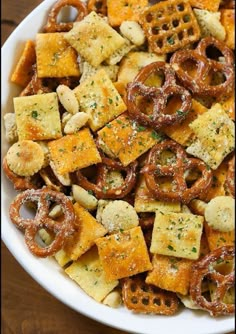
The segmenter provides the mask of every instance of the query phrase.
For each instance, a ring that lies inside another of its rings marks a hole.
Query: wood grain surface
[[[2,310],[1,317],[2,321],[1,330],[1,334],[126,334],[127,332],[117,330],[99,323],[84,316],[67,307],[51,295],[29,276],[17,262],[2,241],[1,246],[1,273],[2,283],[1,287],[2,291]],[[1,46],[5,42],[7,38],[17,26],[42,0],[3,0],[1,3],[2,14],[1,19]]]

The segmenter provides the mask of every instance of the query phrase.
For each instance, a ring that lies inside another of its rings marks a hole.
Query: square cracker
[[[126,112],[108,124],[98,132],[99,140],[100,142],[105,144],[115,157],[119,158],[123,165],[126,166],[135,160],[140,156],[147,151],[158,142],[160,138],[156,132],[151,129],[148,129],[142,126],[140,126],[134,121],[130,119]]]
[[[74,208],[76,216],[76,220],[75,224],[79,230],[68,240],[65,245],[64,250],[68,256],[72,260],[76,260],[83,254],[87,251],[94,245],[97,238],[102,237],[107,233],[107,230],[99,223],[97,221],[87,210],[77,203],[75,203]]]
[[[207,10],[214,12],[218,11],[220,4],[221,0],[189,0],[191,6],[194,7]]]
[[[136,212],[155,212],[159,210],[159,211],[164,212],[168,211],[175,212],[179,212],[181,211],[181,207],[180,202],[168,202],[160,201],[156,200],[152,194],[151,194],[146,185],[144,176],[141,176],[136,186],[135,191],[135,200],[134,205]]]
[[[79,102],[81,112],[82,111],[88,113],[90,117],[88,121],[90,128],[94,131],[99,129],[104,126],[104,125],[118,116],[126,110],[126,106],[120,95],[113,84],[105,70],[101,69],[92,76],[88,78],[75,88],[74,92]]]
[[[197,117],[207,111],[209,110],[200,103],[193,99],[192,100],[192,107],[186,117],[181,123],[177,124],[169,125],[165,127],[163,127],[163,132],[167,134],[170,138],[174,140],[180,144],[184,146],[188,146],[191,142],[194,136],[194,132],[193,131],[189,126],[190,123],[194,121]],[[179,99],[172,98],[168,104],[166,111],[168,114],[172,114],[176,112],[179,108],[181,104],[179,100]]]
[[[79,76],[80,74],[79,65],[77,61],[77,54],[75,50],[69,44],[64,37],[66,33],[38,33],[36,36],[36,48],[37,70],[38,78],[51,77]]]
[[[118,284],[118,280],[111,280],[110,282],[106,282],[105,273],[102,267],[101,262],[98,255],[97,249],[95,246],[92,248],[78,259],[78,260],[72,263],[69,267],[65,269],[66,274],[68,274],[70,278],[74,280],[86,293],[88,295],[100,303]]]
[[[76,170],[84,168],[97,163],[101,162],[101,158],[96,146],[95,142],[88,128],[84,128],[75,134],[67,135],[59,139],[49,142],[48,146],[50,154],[50,159],[51,159],[56,172],[60,175],[76,171]]]
[[[16,121],[17,129],[19,140],[49,140],[59,138],[62,136],[59,108],[58,103],[57,94],[53,92],[53,93],[42,94],[36,95],[17,97],[13,99],[15,113],[16,117]]]
[[[186,213],[181,213],[167,212],[163,213],[157,212],[155,218],[152,236],[150,251],[155,254],[159,254],[184,258],[195,260],[199,258],[201,238],[202,234],[204,217],[200,216]]]
[[[25,88],[30,81],[33,75],[33,71],[32,67],[36,62],[35,42],[31,40],[27,40],[26,42],[22,53],[11,76],[11,82],[12,82],[19,85]]]
[[[187,295],[189,288],[191,276],[191,268],[193,261],[191,260],[170,256],[166,256],[157,254],[154,254],[152,260],[153,270],[149,271],[145,281],[146,283],[154,285],[162,289],[172,291],[177,293],[181,293],[183,295]]]
[[[148,1],[146,0],[115,0],[117,1],[111,0],[107,0],[107,5],[108,19],[111,26],[120,26],[123,21],[138,21],[139,17],[139,13],[146,7],[148,6]]]
[[[228,154],[233,151],[235,143],[235,127],[234,123],[225,112],[220,104],[216,103],[211,109],[199,116],[193,122],[189,124],[190,127],[193,131],[197,139],[186,149],[187,153],[191,154],[201,159],[214,170],[218,168],[221,163]]]
[[[96,242],[98,249],[100,260],[104,270],[107,281],[118,279],[130,276],[153,269],[150,261],[148,252],[144,237],[140,226],[128,230],[118,233],[112,235],[97,239]]]
[[[93,11],[88,15],[80,22],[75,24],[73,28],[65,34],[65,37],[68,42],[85,60],[95,67],[99,66],[104,60],[108,58],[118,49],[125,44],[125,39],[119,34],[102,18]]]

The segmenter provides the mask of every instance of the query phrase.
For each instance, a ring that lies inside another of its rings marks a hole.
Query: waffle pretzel
[[[33,189],[27,190],[17,195],[13,202],[11,204],[9,210],[10,220],[20,229],[25,230],[25,241],[30,251],[35,255],[41,257],[45,257],[53,255],[63,247],[66,241],[71,234],[74,233],[74,227],[75,215],[73,205],[69,198],[62,193],[53,191],[46,187],[44,188],[35,190]],[[35,238],[38,232],[38,231],[43,228],[56,235],[51,244],[45,247],[41,247],[36,241]],[[36,214],[34,219],[25,218],[21,217],[20,212],[21,206],[28,202],[32,202],[37,204]],[[51,219],[49,216],[51,202],[53,202],[60,205],[64,215],[63,220],[59,222]]]
[[[84,176],[83,176],[82,172],[78,170],[76,173],[77,180],[79,185],[85,189],[93,192],[98,199],[119,199],[123,198],[130,193],[134,186],[136,181],[136,171],[138,163],[135,161],[125,168],[121,163],[117,161],[103,156],[102,159],[102,163],[98,164],[97,171],[98,169],[97,179],[95,184],[91,182]],[[121,171],[127,173],[123,183],[119,187],[109,188],[106,182],[107,175],[109,171]]]
[[[64,22],[57,23],[57,17],[62,8],[67,6],[71,6],[77,9],[78,13],[76,18],[75,21],[80,21],[88,14],[86,5],[82,2],[79,0],[58,0],[51,9],[48,16],[48,20],[43,30],[48,33],[57,32],[66,32],[72,29],[73,27],[73,22],[68,22],[64,23]]]
[[[123,301],[125,305],[128,309],[132,310],[137,313],[149,313],[167,315],[172,315],[176,313],[178,308],[178,299],[176,295],[172,292],[163,290],[152,285],[147,284],[141,275],[137,276],[130,277],[123,280],[122,285],[122,295]]]
[[[141,171],[144,175],[146,184],[151,193],[157,198],[164,201],[172,201],[170,202],[180,201],[185,204],[188,204],[192,199],[197,198],[200,194],[208,189],[212,182],[212,171],[206,166],[204,162],[199,159],[192,158],[188,158],[183,148],[175,142],[171,140],[167,140],[155,145],[150,151],[145,165]],[[185,178],[186,171],[191,170],[195,170],[196,169],[201,172],[201,176],[188,188]],[[161,176],[173,178],[172,185],[172,189],[167,191],[162,189],[161,188],[158,182],[158,177],[163,177]],[[160,161],[161,155],[164,150],[171,150],[175,155],[175,161],[172,161],[163,165]]]
[[[144,67],[139,73],[138,73],[133,82],[128,84],[127,101],[128,114],[139,123],[145,126],[153,128],[156,130],[163,126],[181,122],[186,116],[190,110],[192,105],[190,93],[181,86],[177,85],[175,79],[175,73],[172,67],[163,62],[154,62]],[[160,88],[147,86],[144,84],[151,75],[163,72],[165,77],[164,83]],[[142,113],[143,105],[138,106],[136,101],[138,95],[146,98],[150,98],[153,102],[153,113],[149,115]],[[174,96],[179,96],[182,102],[181,106],[172,114],[166,114],[165,112],[169,98]]]
[[[212,37],[206,37],[200,41],[196,49],[194,50],[179,50],[173,54],[170,60],[171,65],[174,67],[177,76],[183,85],[185,87],[192,91],[192,93],[204,96],[206,95],[216,97],[223,95],[227,95],[232,92],[234,83],[234,69],[233,65],[234,59],[232,51],[223,43]],[[209,46],[213,46],[219,50],[223,55],[225,59],[224,63],[211,59],[207,57],[206,51]],[[209,84],[209,77],[215,73],[222,73],[225,78],[224,82],[215,85]],[[197,66],[197,70],[193,78],[186,69],[181,66],[189,60],[193,61]]]
[[[158,54],[163,54],[176,51],[176,50],[184,47],[184,46],[196,41],[200,38],[200,29],[189,3],[184,0],[167,0],[147,8],[141,13],[139,21],[147,37],[151,50]]]
[[[221,261],[234,259],[235,255],[235,250],[233,246],[224,246],[216,249],[199,260],[192,265],[192,271],[190,283],[190,295],[195,304],[205,310],[209,312],[211,316],[216,316],[234,314],[235,308],[235,304],[225,304],[223,301],[224,296],[228,289],[234,287],[235,277],[234,269],[228,274],[224,275],[218,272],[214,268],[214,263]],[[214,298],[212,301],[207,301],[202,294],[201,286],[203,278],[209,278],[211,281],[216,282],[216,290]]]

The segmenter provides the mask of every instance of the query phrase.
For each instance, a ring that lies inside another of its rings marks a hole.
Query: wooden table
[[[1,333],[6,334],[101,334],[125,334],[125,332],[114,329],[96,322],[80,314],[69,308],[53,297],[28,275],[24,270],[17,262],[2,242],[1,246],[2,256],[2,322]],[[10,34],[30,11],[43,1],[41,0],[9,0],[11,1],[3,0],[1,4],[2,9],[1,26],[2,30],[1,41],[1,46]]]

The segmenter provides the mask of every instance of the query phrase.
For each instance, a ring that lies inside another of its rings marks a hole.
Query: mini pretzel
[[[107,0],[89,0],[88,3],[88,12],[90,12],[94,11],[105,16],[107,15]]]
[[[137,313],[149,313],[167,315],[172,315],[176,313],[178,308],[178,299],[176,295],[172,292],[163,290],[152,285],[146,284],[144,279],[140,276],[135,276],[124,279],[122,285],[122,297],[125,305],[128,309],[132,310]]]
[[[36,175],[30,177],[26,177],[20,176],[14,173],[9,167],[7,163],[6,157],[4,157],[3,160],[2,167],[3,165],[3,170],[8,179],[12,182],[15,190],[19,191],[23,191],[29,189],[36,189],[41,188],[42,184],[41,183],[36,176]]]
[[[212,182],[212,171],[206,166],[204,162],[199,159],[193,158],[188,158],[183,148],[175,142],[171,140],[167,140],[155,145],[150,151],[147,159],[147,163],[141,171],[144,175],[146,184],[151,193],[159,200],[175,202],[176,201],[180,201],[185,204],[187,204],[193,199],[198,197],[203,192],[208,190]],[[201,172],[201,175],[190,188],[188,188],[184,175],[186,171],[191,169],[196,169]],[[170,164],[162,165],[160,161],[161,153],[166,150],[170,150],[175,154],[176,160],[174,163],[172,160]],[[163,176],[173,178],[172,185],[172,190],[162,190],[158,182],[158,178]]]
[[[163,62],[153,62],[142,69],[135,78],[133,82],[128,84],[127,103],[128,112],[131,117],[141,124],[158,130],[160,127],[181,122],[186,116],[190,110],[192,105],[190,93],[182,87],[176,84],[175,77],[175,73],[172,67]],[[143,113],[141,106],[138,106],[136,102],[137,96],[147,97],[153,101],[153,113],[149,115]],[[162,87],[151,87],[145,85],[146,80],[153,74],[157,74],[163,72],[165,77],[165,81]],[[165,112],[169,98],[178,95],[182,101],[181,107],[172,114],[166,114]]]
[[[18,194],[15,199],[11,204],[9,210],[9,214],[12,222],[19,228],[25,230],[25,241],[30,251],[35,255],[41,257],[45,257],[53,255],[62,248],[68,238],[74,231],[75,214],[72,202],[62,193],[53,191],[47,188],[44,188],[36,190],[30,189]],[[38,231],[43,228],[56,235],[54,239],[50,245],[46,247],[41,247],[35,240]],[[32,219],[20,217],[20,208],[27,202],[33,202],[37,204],[36,216]],[[64,214],[64,219],[60,222],[53,220],[49,217],[50,206],[52,202],[55,203],[60,204],[62,210]]]
[[[233,54],[231,50],[223,43],[216,39],[212,37],[206,37],[200,41],[196,49],[194,50],[180,50],[174,53],[170,60],[171,65],[173,66],[179,79],[183,85],[185,87],[191,90],[194,94],[211,96],[216,97],[220,95],[227,95],[232,92],[233,88],[234,81]],[[224,63],[211,59],[207,57],[206,51],[209,46],[213,46],[217,48],[223,55],[225,59]],[[217,85],[209,85],[206,81],[207,77],[213,73],[219,72],[223,74],[225,78],[224,82]],[[180,65],[184,64],[187,60],[192,60],[197,66],[196,75],[193,77],[187,73],[189,72]]]
[[[58,0],[51,9],[51,10],[48,16],[48,20],[44,28],[44,32],[50,33],[55,32],[66,32],[72,29],[73,27],[73,23],[75,22],[69,22],[65,23],[61,22],[62,23],[57,23],[57,17],[62,8],[67,6],[71,6],[77,9],[78,13],[76,18],[75,21],[80,21],[88,14],[86,5],[82,2],[79,0]]]
[[[214,264],[220,261],[230,260],[234,259],[235,255],[235,250],[233,246],[224,246],[216,249],[199,260],[192,265],[192,270],[190,284],[190,295],[195,304],[196,304],[201,308],[209,312],[211,316],[216,316],[234,314],[235,310],[235,304],[225,304],[223,301],[224,296],[228,289],[234,287],[235,277],[234,269],[229,273],[225,275],[218,272],[214,269]],[[201,286],[204,278],[207,278],[216,283],[216,289],[214,299],[211,301],[206,300],[202,293]]]
[[[120,162],[114,160],[103,156],[102,159],[102,163],[98,164],[97,171],[98,169],[97,179],[95,184],[91,182],[84,176],[81,171],[77,171],[76,174],[77,179],[80,186],[89,191],[92,191],[98,199],[118,199],[123,198],[130,193],[134,186],[136,181],[136,171],[138,163],[135,161],[125,168]],[[126,173],[126,176],[122,185],[118,187],[114,188],[108,188],[107,186],[106,179],[108,172],[113,170],[114,171],[121,171]]]
[[[227,192],[233,197],[235,197],[235,156],[232,157],[228,164],[228,169],[226,177],[226,180],[224,185]]]

